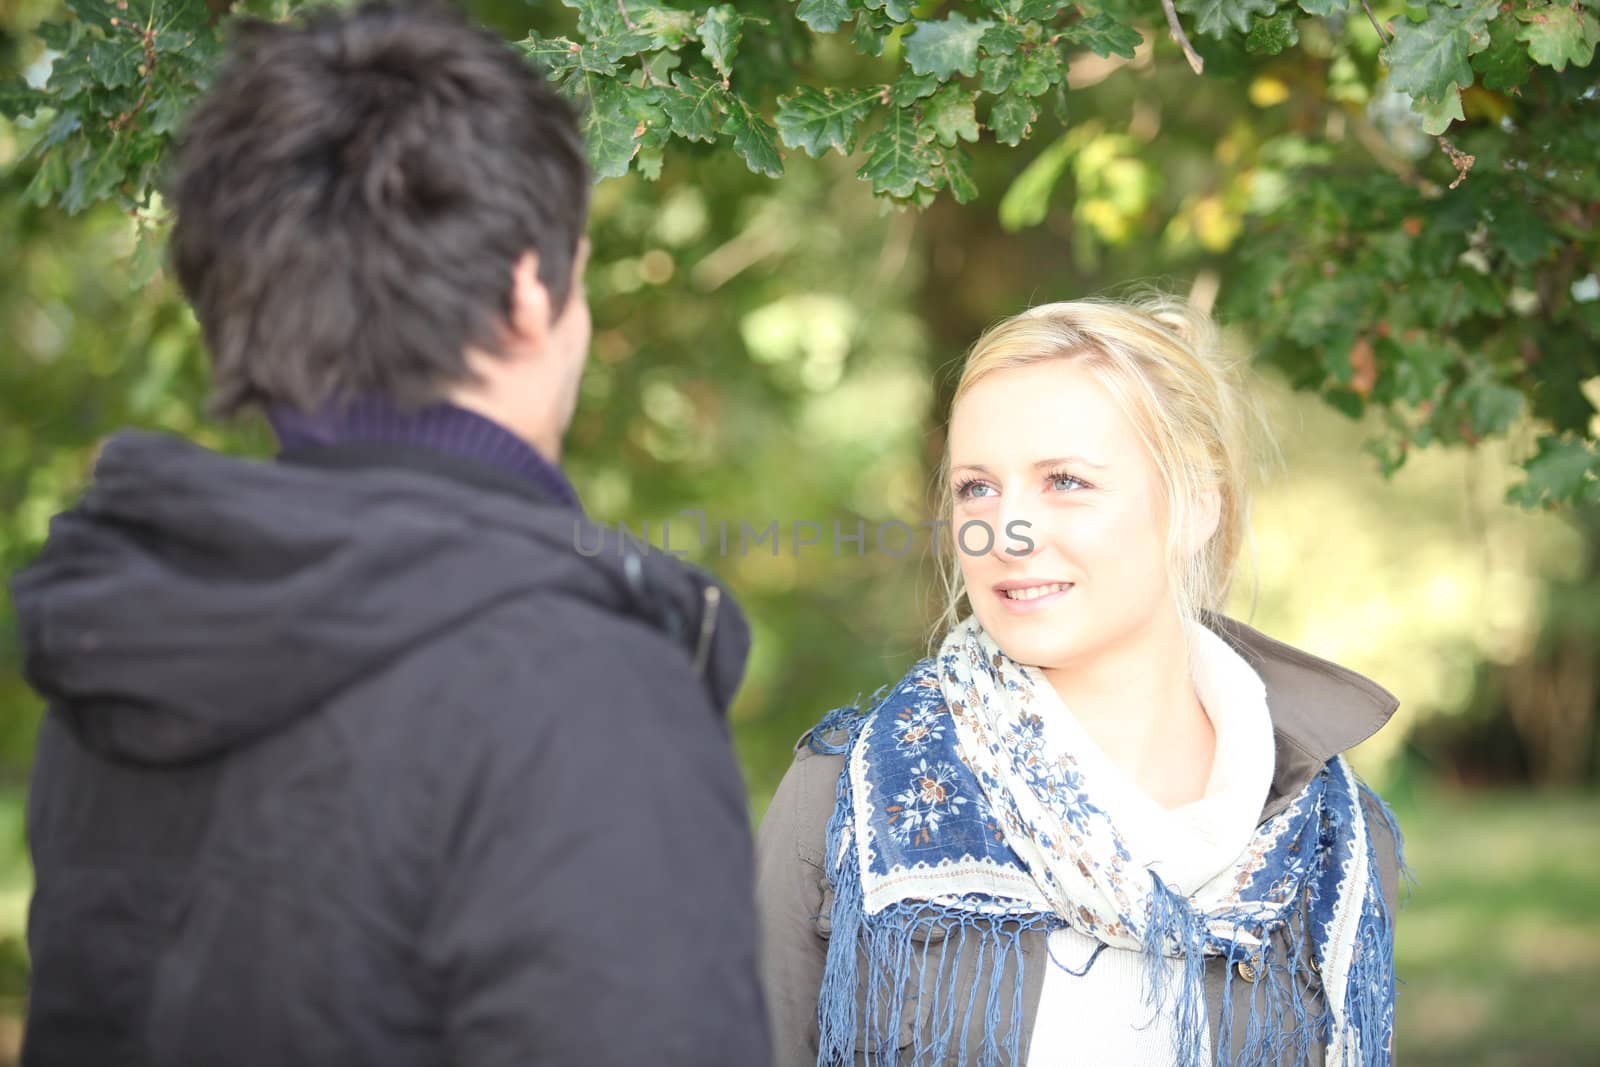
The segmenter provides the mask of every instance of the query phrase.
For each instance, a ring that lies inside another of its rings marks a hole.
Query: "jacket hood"
[[[750,631],[726,591],[698,570],[528,495],[476,486],[436,474],[366,466],[360,473],[227,457],[165,434],[125,433],[107,442],[81,504],[56,518],[42,554],[13,580],[27,678],[88,746],[109,755],[150,763],[184,762],[247,743],[310,711],[414,647],[508,601],[539,592],[580,599],[664,631],[694,660],[713,705],[724,712],[741,680]]]

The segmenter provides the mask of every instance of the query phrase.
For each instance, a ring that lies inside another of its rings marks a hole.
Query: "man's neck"
[[[439,403],[415,409],[403,409],[384,398],[370,396],[328,406],[314,413],[275,408],[268,417],[284,451],[320,446],[353,445],[400,445],[425,448],[492,467],[533,483],[556,503],[582,510],[577,494],[558,466],[527,441],[494,420],[455,404]]]

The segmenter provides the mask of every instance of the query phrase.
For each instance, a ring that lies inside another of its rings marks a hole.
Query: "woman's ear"
[[[1185,555],[1190,556],[1197,554],[1208,542],[1219,526],[1221,509],[1221,494],[1216,488],[1201,490],[1194,500],[1189,512],[1185,534]]]

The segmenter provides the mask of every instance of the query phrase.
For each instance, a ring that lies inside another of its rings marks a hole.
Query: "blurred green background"
[[[1251,259],[1242,231],[1261,142],[1297,122],[1274,75],[1195,82],[1181,66],[1144,60],[1074,66],[1079,143],[1040,224],[1014,233],[1000,224],[999,202],[1035,150],[975,150],[979,200],[915,213],[884,212],[844,160],[791,157],[781,182],[755,176],[724,154],[675,149],[657,183],[633,175],[598,186],[592,227],[595,340],[579,412],[568,440],[569,466],[592,515],[664,535],[733,586],[755,627],[755,651],[734,713],[737,744],[758,819],[800,733],[823,712],[894,679],[926,648],[937,596],[929,558],[872,551],[877,522],[922,522],[955,361],[984,326],[1029,304],[1151,282],[1210,304]],[[1258,382],[1282,458],[1263,465],[1252,552],[1242,569],[1231,611],[1276,636],[1372,676],[1401,697],[1399,716],[1354,758],[1397,808],[1417,883],[1399,923],[1400,1052],[1406,1063],[1555,1065],[1600,1061],[1600,797],[1595,793],[1600,660],[1600,515],[1583,511],[1527,512],[1502,502],[1534,428],[1470,449],[1420,451],[1387,480],[1363,448],[1375,430],[1263,371]],[[0,567],[9,575],[38,549],[52,514],[73,501],[102,436],[126,424],[166,429],[247,454],[267,455],[271,442],[260,425],[215,426],[199,417],[207,380],[195,325],[166,273],[137,289],[134,223],[105,204],[72,217],[25,202],[34,129],[0,120]],[[0,1064],[14,1059],[28,987],[24,929],[30,883],[22,815],[39,706],[19,677],[15,623],[7,600],[0,603]],[[55,10],[50,0],[0,0],[0,74],[33,61],[21,33]],[[788,539],[797,520],[820,525],[819,545],[738,553],[739,523],[762,529],[775,520]],[[516,4],[475,6],[512,34],[527,20]],[[867,552],[833,542],[833,524],[850,533],[867,524]],[[713,535],[699,551],[687,507],[704,511]],[[1239,322],[1229,336],[1248,351],[1251,324]],[[716,548],[720,522],[728,524],[730,552]]]

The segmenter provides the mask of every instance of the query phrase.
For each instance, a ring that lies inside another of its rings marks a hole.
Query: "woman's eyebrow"
[[[1064,457],[1056,457],[1038,460],[1032,466],[1036,469],[1043,469],[1056,466],[1069,465],[1085,466],[1097,470],[1106,470],[1106,466],[1082,456],[1073,455]],[[980,464],[956,464],[951,467],[952,472],[959,470],[970,470],[985,474],[993,474],[988,468]]]

